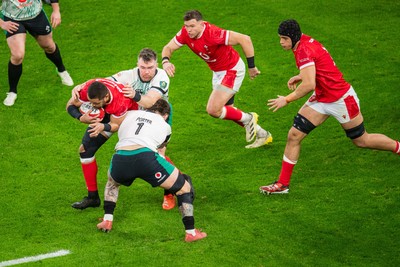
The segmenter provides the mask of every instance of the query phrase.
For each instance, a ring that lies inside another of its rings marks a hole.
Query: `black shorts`
[[[35,18],[23,21],[17,21],[12,19],[5,16],[4,17],[4,21],[12,21],[19,24],[18,30],[17,31],[12,33],[6,32],[6,38],[7,38],[16,34],[29,32],[32,36],[44,35],[48,35],[52,32],[52,28],[48,19],[46,15],[43,10]]]
[[[130,151],[124,150],[120,150],[115,153],[112,158],[109,170],[111,177],[118,183],[126,186],[130,186],[136,178],[141,178],[150,184],[154,187],[160,186],[171,174],[174,171],[175,167],[164,158],[157,153],[147,148],[143,148]]]

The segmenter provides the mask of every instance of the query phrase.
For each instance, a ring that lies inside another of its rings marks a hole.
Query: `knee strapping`
[[[306,134],[309,134],[312,130],[316,128],[317,127],[306,118],[300,114],[298,113],[294,118],[294,120],[293,127]]]
[[[175,183],[167,190],[173,194],[177,194],[175,193],[181,190],[181,189],[184,185],[186,180],[185,180],[184,176],[180,173],[179,173],[177,178],[175,182]]]
[[[194,186],[193,188],[192,180],[190,176],[186,174],[182,174],[187,182],[190,184],[191,188],[190,193],[191,191],[193,200],[194,202],[195,195]]]
[[[361,124],[353,128],[345,130],[346,134],[346,136],[350,138],[351,139],[355,139],[362,136],[365,132],[365,128],[363,122]]]

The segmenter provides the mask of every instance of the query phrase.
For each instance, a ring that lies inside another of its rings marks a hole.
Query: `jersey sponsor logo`
[[[165,177],[166,176],[161,174],[163,173],[159,172],[156,172],[158,173],[154,173],[156,174],[154,175],[156,179],[161,180],[159,179],[164,179]]]

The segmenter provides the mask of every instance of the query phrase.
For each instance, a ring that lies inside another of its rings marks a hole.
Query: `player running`
[[[275,99],[268,100],[268,104],[274,112],[292,102],[301,98],[314,91],[295,117],[293,125],[289,131],[280,174],[278,181],[266,186],[259,187],[261,192],[267,194],[283,194],[289,192],[289,185],[294,167],[298,160],[302,140],[314,129],[323,123],[331,116],[338,120],[347,135],[357,147],[391,151],[400,155],[400,143],[382,134],[370,134],[366,132],[363,122],[363,117],[360,110],[359,100],[353,88],[343,77],[329,53],[319,42],[301,32],[299,24],[294,20],[286,20],[279,25],[278,32],[283,50],[293,50],[297,66],[300,71],[298,75],[290,78],[287,84],[289,89],[294,91],[286,96],[279,96]]]
[[[162,50],[162,60],[163,68],[169,76],[173,77],[175,72],[175,66],[170,61],[173,52],[182,47],[186,44],[193,52],[205,61],[213,72],[212,84],[213,90],[209,98],[207,105],[207,113],[213,117],[233,121],[246,129],[246,141],[250,142],[255,138],[255,142],[245,147],[248,148],[256,148],[272,142],[272,137],[270,133],[260,127],[257,123],[259,117],[255,112],[247,113],[233,106],[235,94],[239,91],[244,78],[246,69],[244,63],[239,54],[232,46],[237,45],[241,46],[247,59],[248,66],[248,70],[251,80],[261,73],[254,64],[254,48],[251,40],[249,36],[239,33],[222,29],[203,20],[202,14],[196,10],[192,10],[185,13],[184,18],[184,25],[180,31],[170,41]]]

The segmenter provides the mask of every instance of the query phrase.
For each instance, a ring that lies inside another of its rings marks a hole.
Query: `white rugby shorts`
[[[350,121],[357,116],[360,112],[360,107],[359,100],[355,91],[352,86],[340,99],[335,102],[330,103],[326,103],[318,102],[315,97],[315,91],[311,96],[305,104],[321,114],[332,116],[342,124]]]
[[[238,93],[242,83],[245,76],[246,70],[245,64],[241,58],[239,58],[239,60],[235,66],[232,69],[223,71],[213,72],[213,76],[212,81],[213,89],[218,90],[227,90],[231,92],[233,89],[234,93]]]

